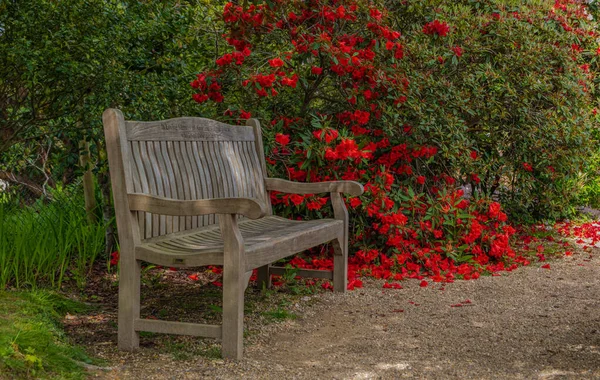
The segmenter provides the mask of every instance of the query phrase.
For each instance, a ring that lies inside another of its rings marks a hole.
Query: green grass
[[[87,222],[82,200],[80,196],[73,196],[58,192],[53,195],[55,200],[49,203],[41,201],[33,205],[16,207],[15,203],[0,202],[0,289],[5,289],[8,285],[18,288],[34,288],[41,286],[59,289],[66,276],[69,272],[78,285],[82,287],[98,254],[103,251],[104,237],[104,227],[101,223],[92,225]]]
[[[85,310],[85,305],[53,293],[40,291],[20,292],[8,292],[0,291],[0,379],[85,379],[85,371],[80,363],[92,363],[89,357],[80,349],[69,344],[61,328],[60,319],[67,313],[73,314]]]
[[[289,300],[284,299],[279,302],[279,304],[276,308],[262,312],[261,314],[269,320],[275,321],[279,321],[291,319],[296,319],[298,316],[294,313],[289,311],[288,308],[291,303]]]

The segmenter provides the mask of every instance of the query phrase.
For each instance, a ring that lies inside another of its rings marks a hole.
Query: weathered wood
[[[159,121],[145,122],[133,121],[127,122],[127,139],[134,141],[255,141],[253,130],[245,126],[233,126],[209,119],[194,117],[183,117]]]
[[[242,279],[245,272],[244,247],[244,242],[237,223],[237,219],[235,215],[227,214],[221,214],[219,218],[219,223],[224,243],[223,288],[223,323],[222,346],[222,357],[228,359],[241,359],[243,354],[243,326],[244,304],[244,294],[245,286]]]
[[[256,243],[248,247],[246,262],[247,260],[246,269],[250,269],[257,268],[294,254],[333,240],[340,235],[342,224],[335,220],[319,220],[317,225],[303,222],[307,224],[297,226],[297,232],[292,229],[282,231],[277,235]]]
[[[116,221],[120,239],[119,305],[118,314],[118,347],[125,350],[133,350],[139,347],[139,336],[134,327],[134,320],[139,318],[140,308],[140,286],[141,266],[135,257],[135,246],[140,244],[140,239],[136,221],[129,209],[127,194],[128,182],[123,164],[124,162],[122,152],[127,152],[128,145],[124,135],[125,129],[125,122],[122,114],[119,110],[109,109],[103,113],[103,120],[115,208]]]
[[[332,243],[334,251],[334,273],[333,284],[335,292],[346,292],[347,286],[347,272],[348,250],[348,233],[349,219],[347,209],[343,199],[339,193],[332,193],[331,198],[335,219],[343,221],[343,229],[341,234]]]
[[[143,211],[155,214],[186,216],[202,215],[218,213],[223,213],[240,214],[252,219],[257,219],[265,215],[266,211],[263,205],[256,200],[243,198],[220,198],[214,199],[184,200],[170,199],[143,194],[128,194],[129,206],[131,211]]]
[[[252,118],[253,119],[248,119],[246,125],[252,127],[254,132],[255,138],[255,149],[258,155],[260,163],[260,170],[263,178],[267,180],[268,176],[266,167],[266,163],[262,135],[262,129],[259,120]],[[263,188],[259,195],[264,195],[264,201],[266,205],[270,215],[272,215],[272,210],[270,198],[267,192]],[[252,173],[252,175],[256,176],[256,173]],[[254,166],[248,165],[252,168]]]
[[[312,194],[329,192],[330,193],[345,193],[354,196],[359,196],[363,194],[364,190],[363,186],[360,183],[352,181],[331,181],[307,183],[290,181],[276,178],[265,178],[265,182],[267,190],[295,194]]]
[[[255,198],[264,206],[266,211],[271,212],[265,201],[267,197],[254,142],[240,141],[131,141],[132,160],[128,165],[131,169],[134,192],[178,200],[191,200],[211,198]],[[156,215],[150,212],[138,211],[139,226],[143,231],[143,239],[183,230],[196,228],[216,223],[216,218],[214,214],[172,216]],[[251,131],[250,127],[244,127]]]
[[[221,338],[222,334],[222,327],[219,325],[213,325],[164,321],[145,319],[137,319],[134,321],[135,331],[142,331],[169,334],[181,335],[198,336],[216,338]]]
[[[268,289],[272,287],[272,285],[270,271],[270,264],[266,264],[258,268],[257,273],[257,285],[259,290]]]
[[[258,268],[258,282],[269,287],[271,274],[284,274],[285,268],[269,267],[272,262],[324,243],[333,242],[334,252],[334,272],[298,269],[296,273],[301,276],[334,279],[334,290],[341,292],[346,290],[347,264],[348,214],[340,192],[357,196],[363,193],[363,186],[353,181],[339,181],[315,183],[299,183],[267,177],[260,125],[257,120],[249,120],[246,126],[233,126],[201,118],[183,118],[154,122],[125,122],[121,111],[108,109],[103,116],[121,248],[119,296],[119,348],[132,350],[138,347],[138,331],[146,331],[222,338],[223,358],[242,358],[243,346],[243,296],[253,269]],[[140,319],[140,261],[172,267],[188,267],[208,265],[223,265],[223,326],[215,326]],[[330,192],[335,218],[306,221],[291,220],[271,215],[269,194],[271,190],[303,194]]]
[[[302,277],[319,278],[333,280],[333,272],[326,270],[302,269],[290,269],[295,271],[296,275]],[[269,270],[270,274],[275,275],[282,275],[286,274],[289,269],[287,268],[270,266]]]

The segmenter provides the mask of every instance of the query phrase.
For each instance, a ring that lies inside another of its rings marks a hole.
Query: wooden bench
[[[107,109],[103,115],[104,126],[120,246],[120,270],[118,326],[118,344],[120,349],[133,350],[139,346],[139,331],[211,337],[222,339],[222,354],[224,358],[241,359],[243,350],[243,327],[244,293],[253,270],[258,267],[259,283],[269,286],[270,274],[281,274],[281,268],[270,268],[272,262],[323,243],[332,242],[334,250],[334,271],[299,270],[298,275],[332,279],[335,292],[346,292],[347,270],[348,215],[341,192],[357,196],[363,193],[362,184],[350,181],[301,183],[267,177],[260,124],[256,119],[249,119],[246,126],[234,126],[207,119],[189,117],[150,122],[125,121],[122,113],[116,109]],[[140,319],[140,266],[142,261],[170,267],[189,267],[209,265],[223,265],[223,325],[212,325]],[[294,221],[272,215],[269,191],[303,194],[330,193],[335,218],[306,221]]]

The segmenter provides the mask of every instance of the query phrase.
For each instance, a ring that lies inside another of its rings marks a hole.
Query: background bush
[[[416,85],[409,88],[408,100],[401,114],[404,119],[415,126],[416,138],[435,141],[441,153],[433,170],[438,173],[451,173],[487,196],[497,193],[513,219],[529,221],[562,217],[569,213],[581,185],[578,176],[590,159],[593,124],[595,65],[597,53],[595,22],[587,20],[585,2],[571,1],[460,1],[443,4],[437,1],[411,1],[396,5],[390,13],[398,25],[402,25],[409,53],[399,66]],[[422,26],[435,18],[451,25],[447,37],[433,37],[422,33]],[[478,153],[475,161],[469,155],[470,150]],[[480,181],[473,180],[474,173]]]

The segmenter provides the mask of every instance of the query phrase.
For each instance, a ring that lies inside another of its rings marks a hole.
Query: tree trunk
[[[115,249],[116,245],[114,223],[114,214],[112,204],[112,196],[110,186],[110,178],[107,170],[99,172],[98,176],[98,180],[102,196],[103,205],[102,210],[103,219],[105,227],[105,254],[108,258]]]
[[[90,152],[90,143],[85,141],[80,141],[80,165],[84,171],[83,178],[83,187],[85,206],[87,217],[90,223],[94,224],[97,223],[97,217],[95,212],[97,207],[97,203],[95,197],[95,192],[94,179],[92,171]]]

